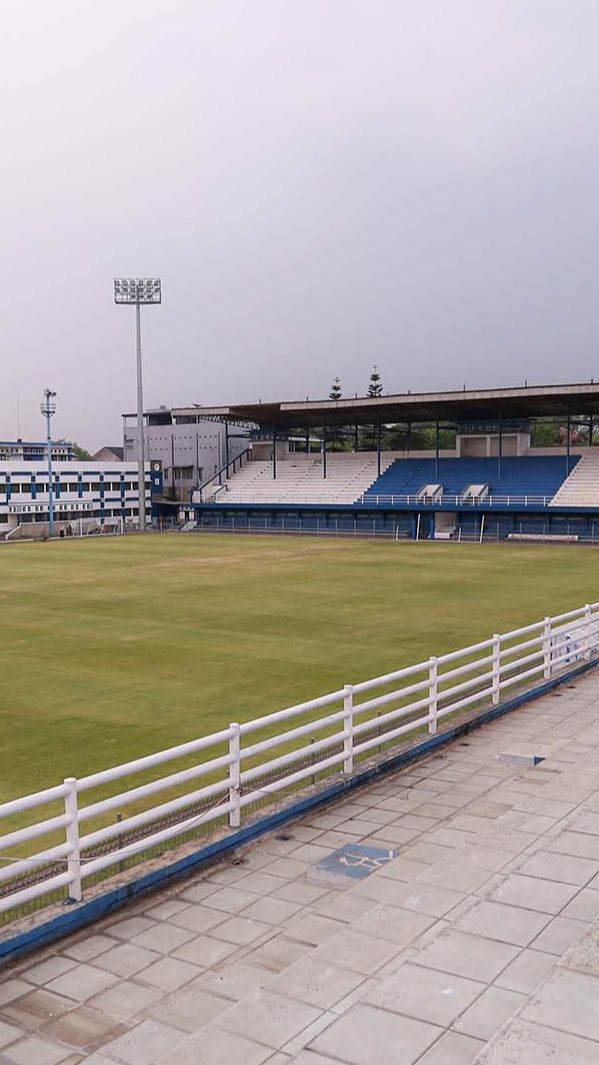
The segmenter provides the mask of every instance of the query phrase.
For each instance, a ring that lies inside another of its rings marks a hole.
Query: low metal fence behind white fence
[[[58,785],[0,805],[0,818],[6,829],[0,840],[0,920],[4,922],[60,899],[81,900],[89,885],[181,842],[188,841],[216,828],[237,830],[246,816],[286,793],[335,775],[350,777],[358,763],[382,751],[387,756],[400,743],[427,733],[434,735],[445,720],[464,710],[499,704],[502,695],[549,678],[599,654],[599,602],[521,628],[360,683],[349,684],[320,697],[244,723],[233,723],[219,732],[77,779],[71,776]]]

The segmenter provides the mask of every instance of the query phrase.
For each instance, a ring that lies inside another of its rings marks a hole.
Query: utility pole
[[[56,392],[46,387],[44,391],[44,400],[40,406],[41,413],[46,419],[47,459],[48,489],[48,514],[49,536],[51,539],[54,534],[54,494],[53,490],[51,420],[56,411]]]

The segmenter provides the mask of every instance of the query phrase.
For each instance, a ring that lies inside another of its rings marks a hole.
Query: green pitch
[[[241,721],[370,677],[599,598],[599,555],[590,548],[493,545],[414,544],[325,539],[220,537],[189,534],[0,546],[3,611],[0,647],[2,755],[0,799],[9,799],[57,782],[70,775],[79,776],[221,728],[231,720]]]

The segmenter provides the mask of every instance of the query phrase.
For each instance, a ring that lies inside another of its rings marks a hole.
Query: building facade
[[[189,408],[181,409],[161,407],[145,412],[145,456],[149,462],[160,462],[163,472],[164,495],[170,500],[189,501],[193,490],[239,456],[249,445],[248,430],[232,428],[220,421],[203,418],[200,409]],[[138,450],[137,415],[123,414],[123,456],[126,463],[137,462]]]
[[[115,463],[80,462],[72,460],[53,463],[53,484],[54,514],[57,531],[66,531],[69,524],[74,534],[95,531],[110,527],[133,528],[138,524],[138,470],[134,463]],[[17,538],[22,534],[27,536],[44,535],[48,532],[48,473],[46,464],[21,460],[0,463],[0,539]],[[162,492],[162,475],[158,464],[148,464],[146,466],[146,507],[149,514],[153,496]]]
[[[25,441],[18,439],[14,441],[0,441],[0,461],[11,461],[40,462],[47,459],[47,441]],[[52,458],[56,461],[73,461],[76,457],[71,443],[63,441],[52,441]]]

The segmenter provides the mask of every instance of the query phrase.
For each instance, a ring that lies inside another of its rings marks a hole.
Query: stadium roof
[[[512,388],[384,395],[378,398],[362,398],[297,402],[266,402],[209,407],[197,405],[173,410],[174,417],[192,416],[255,424],[266,427],[289,428],[307,426],[337,425],[405,422],[445,422],[458,423],[495,421],[500,417],[508,421],[528,418],[599,413],[599,383],[592,382],[580,384],[544,385]]]

